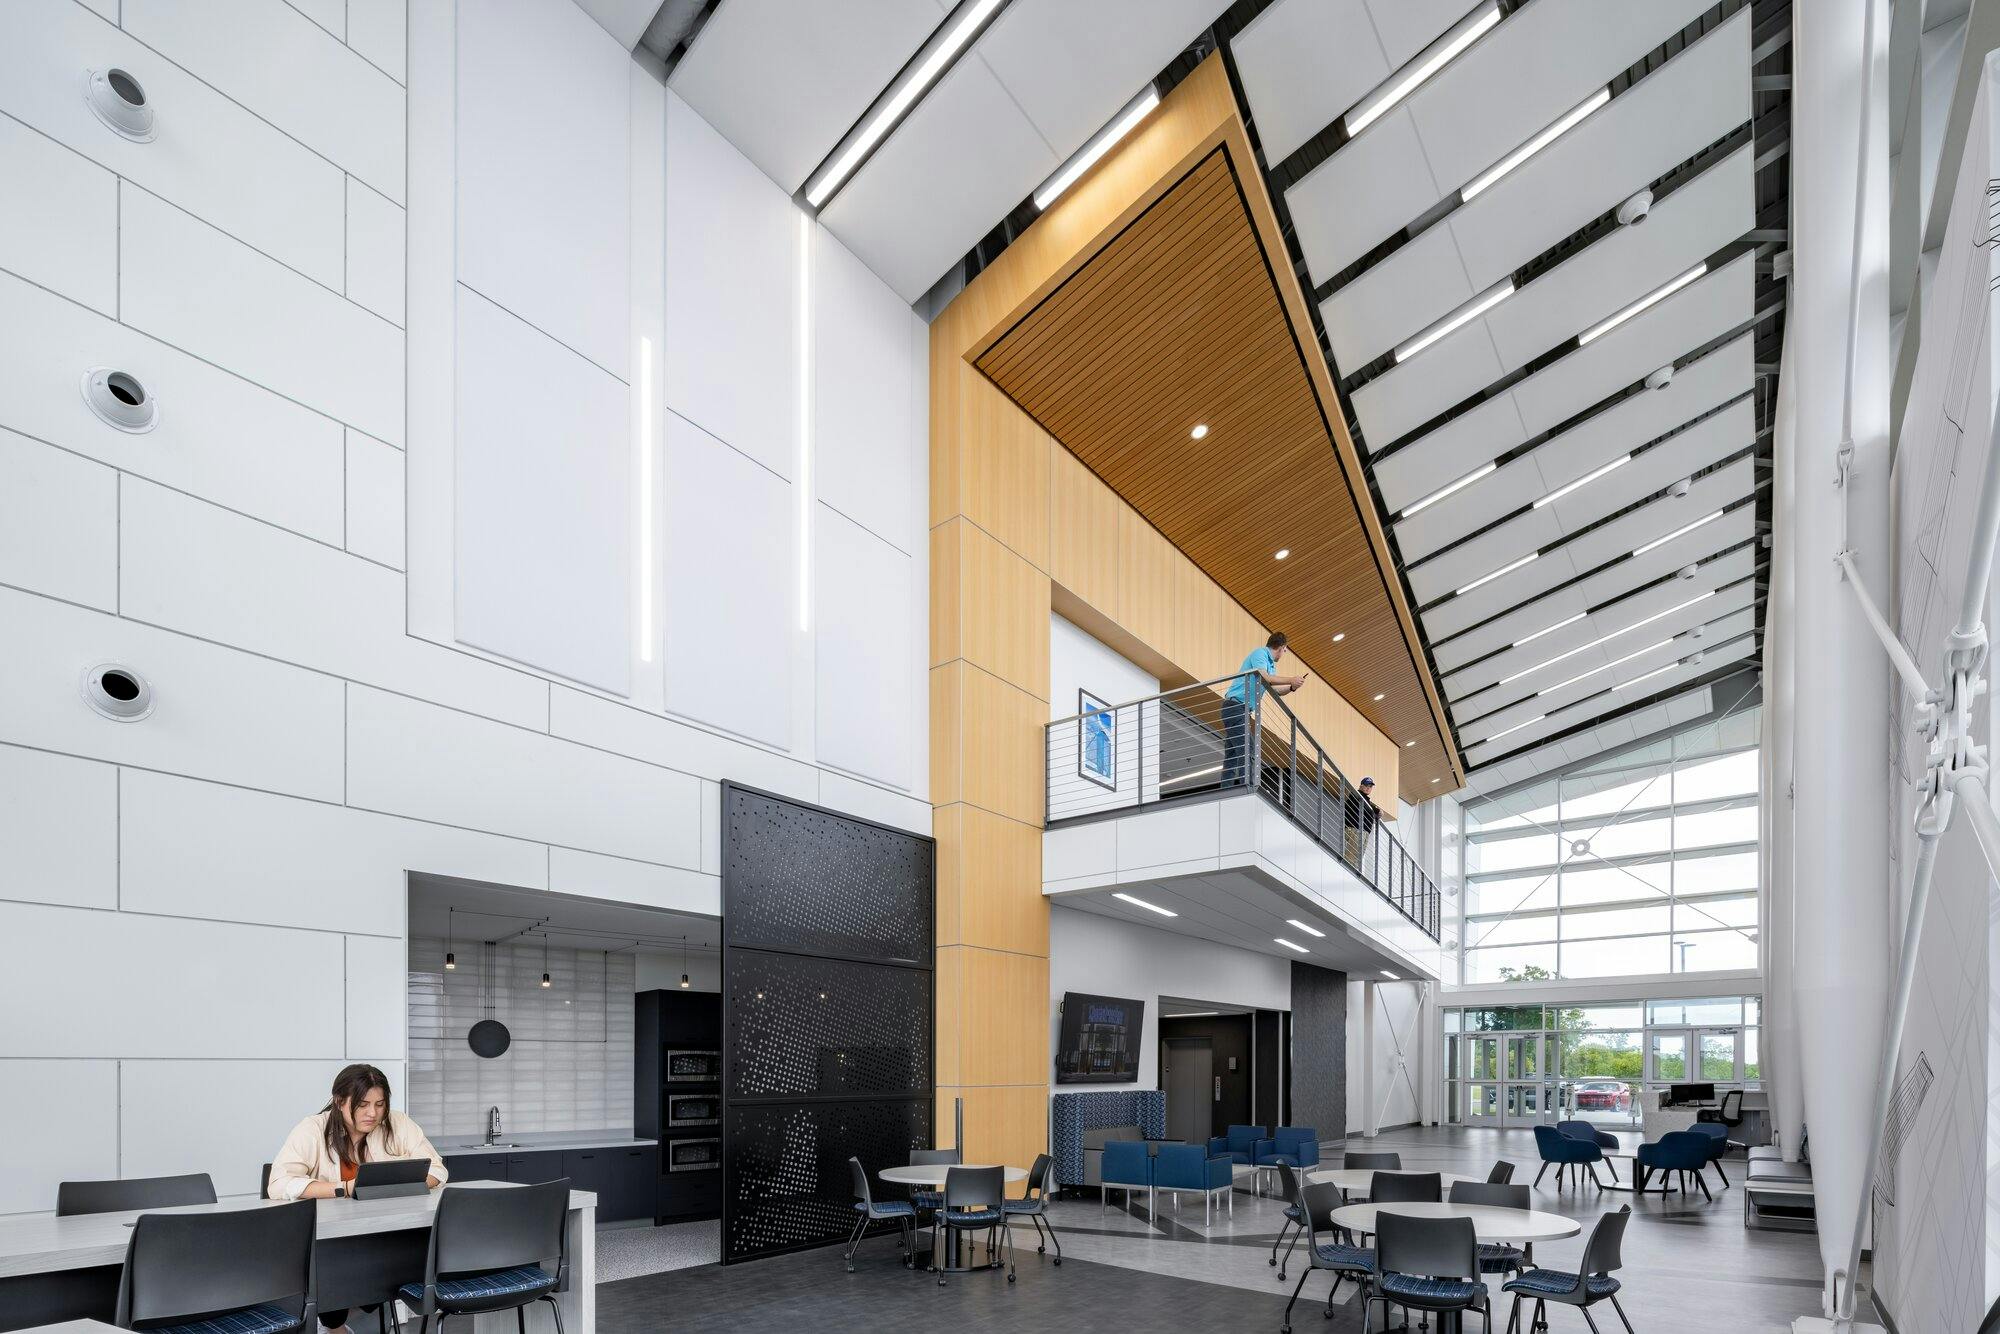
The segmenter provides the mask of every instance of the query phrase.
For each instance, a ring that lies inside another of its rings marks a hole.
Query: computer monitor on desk
[[[1713,1103],[1715,1099],[1715,1088],[1713,1083],[1683,1083],[1669,1085],[1669,1104],[1681,1105]]]

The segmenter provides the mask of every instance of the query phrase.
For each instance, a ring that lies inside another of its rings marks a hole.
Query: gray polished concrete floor
[[[880,1331],[948,1324],[986,1328],[1002,1322],[1037,1330],[1276,1330],[1299,1271],[1282,1284],[1267,1259],[1282,1221],[1278,1202],[1249,1195],[1247,1178],[1236,1193],[1233,1218],[1226,1210],[1203,1225],[1199,1197],[1188,1196],[1177,1213],[1163,1200],[1157,1223],[1146,1219],[1143,1206],[1103,1208],[1094,1196],[1060,1201],[1051,1208],[1067,1264],[1036,1253],[1032,1228],[1017,1231],[1018,1283],[993,1272],[954,1276],[947,1288],[903,1268],[889,1238],[866,1241],[850,1276],[837,1249],[821,1250],[729,1267],[711,1266],[599,1284],[599,1327],[606,1334],[664,1330],[760,1330],[797,1327],[828,1331]],[[1741,1160],[1726,1167],[1735,1187],[1708,1200],[1555,1187],[1553,1172],[1534,1193],[1536,1208],[1577,1217],[1585,1226],[1578,1237],[1536,1246],[1537,1262],[1559,1270],[1578,1262],[1590,1226],[1601,1213],[1632,1202],[1620,1299],[1638,1334],[1784,1334],[1793,1317],[1818,1311],[1819,1263],[1814,1235],[1750,1230],[1742,1227]],[[1516,1182],[1531,1182],[1539,1165],[1530,1132],[1438,1126],[1385,1132],[1365,1147],[1400,1152],[1405,1166],[1483,1175],[1498,1157],[1517,1163]],[[1352,1285],[1344,1283],[1330,1318],[1320,1320],[1330,1280],[1313,1275],[1293,1315],[1297,1329],[1359,1334],[1363,1317]],[[1551,1308],[1551,1329],[1588,1334],[1580,1314]],[[1504,1328],[1509,1303],[1492,1280],[1497,1329]],[[1619,1329],[1609,1307],[1600,1305],[1602,1329]]]

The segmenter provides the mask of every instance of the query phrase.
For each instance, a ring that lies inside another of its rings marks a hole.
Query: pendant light
[[[453,910],[448,908],[447,950],[444,962],[445,971],[456,971],[455,954],[453,950],[452,916]]]
[[[685,990],[690,988],[691,982],[687,969],[688,965],[687,946],[687,937],[683,935],[683,972],[680,978],[680,988]]]
[[[544,970],[542,974],[540,985],[543,989],[549,989],[552,985],[551,976],[549,971],[548,936],[545,929],[544,934]]]

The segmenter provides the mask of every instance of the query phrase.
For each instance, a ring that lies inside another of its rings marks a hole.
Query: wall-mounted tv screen
[[[1138,1077],[1144,1006],[1140,1000],[1067,992],[1063,998],[1059,1036],[1055,1054],[1056,1083],[1132,1082]]]

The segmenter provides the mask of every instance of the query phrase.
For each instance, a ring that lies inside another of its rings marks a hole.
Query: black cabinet
[[[653,1158],[655,1202],[652,1215],[657,1223],[719,1217],[722,1198],[721,1171],[667,1172],[673,1140],[690,1138],[714,1140],[719,1137],[720,1080],[670,1079],[669,1052],[713,1054],[718,1060],[721,1047],[721,1010],[719,993],[655,989],[635,996],[635,1134],[662,1141]],[[690,1097],[706,1097],[705,1115],[697,1115],[686,1103]]]
[[[656,1146],[573,1149],[563,1153],[563,1174],[570,1179],[573,1189],[594,1191],[598,1197],[598,1221],[654,1217],[660,1156]]]
[[[506,1153],[480,1153],[446,1156],[445,1161],[452,1182],[492,1181],[508,1181]]]
[[[507,1155],[507,1180],[517,1184],[533,1184],[563,1179],[565,1153],[559,1149],[535,1152],[514,1152]]]

